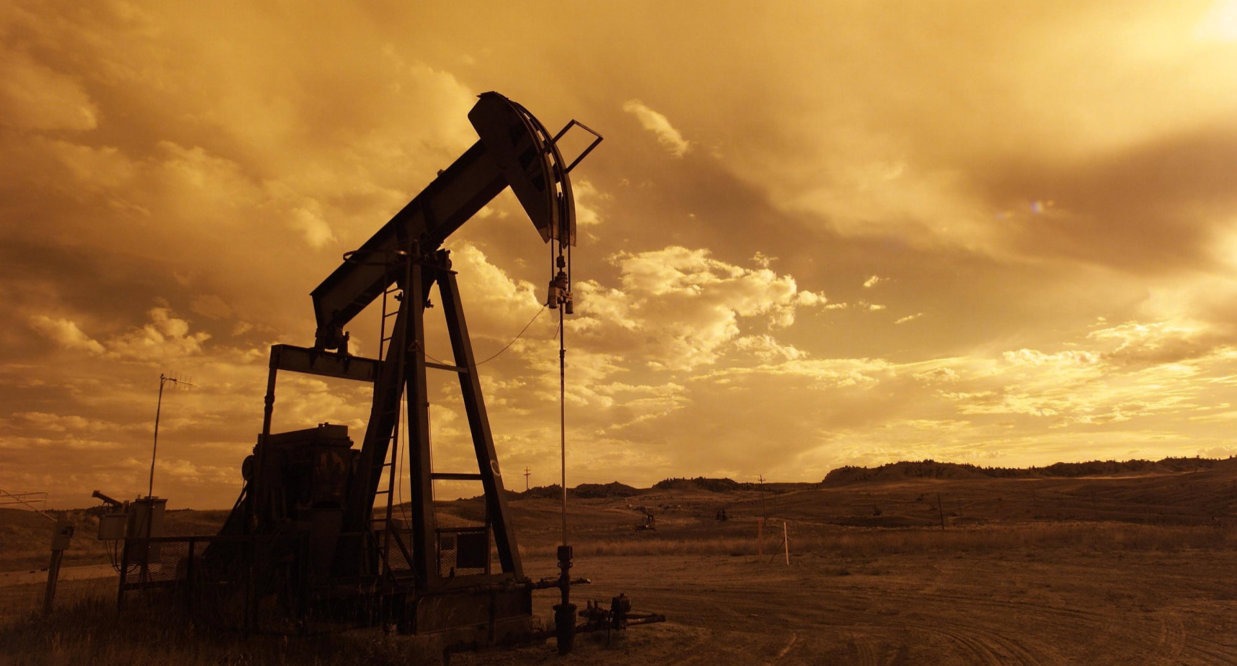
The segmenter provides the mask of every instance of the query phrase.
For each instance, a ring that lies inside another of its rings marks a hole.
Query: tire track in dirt
[[[974,609],[1003,610],[1017,616],[1023,633],[1031,626],[1038,627],[1034,633],[1060,637],[1073,633],[1086,637],[1104,636],[1107,643],[1115,645],[1120,652],[1112,652],[1109,656],[1121,654],[1135,661],[1153,652],[1157,658],[1173,662],[1201,660],[1210,663],[1237,663],[1237,647],[1214,640],[1205,634],[1188,630],[1180,610],[1168,608],[1124,616],[1118,622],[1111,611],[1106,612],[1017,601],[978,598],[964,595],[935,593],[896,592],[879,594],[880,598],[895,597],[909,604],[925,601],[964,605]],[[988,626],[997,641],[1007,641],[1005,648],[1013,653],[1024,651],[1038,661],[1059,661],[1065,658],[1053,643],[1040,642],[1039,649],[1024,650],[1023,640],[1001,638],[998,626]],[[988,613],[980,613],[979,617],[988,617]]]
[[[784,658],[790,650],[794,647],[798,640],[798,634],[792,631],[790,640],[778,653],[773,660],[775,662]]]
[[[1237,643],[1225,643],[1204,634],[1187,630],[1183,612],[1175,609],[1164,611],[1165,616],[1160,618],[1161,628],[1160,643],[1169,645],[1173,661],[1187,663],[1201,660],[1206,663],[1237,663]],[[1228,633],[1229,638],[1237,642],[1237,634]]]
[[[1004,619],[1015,613],[1021,617],[1055,618],[1058,609],[1023,603],[1014,604],[993,600],[977,600],[954,595],[882,590],[850,599],[863,602],[878,615],[889,619],[876,626],[886,629],[908,629],[920,634],[939,635],[960,647],[969,657],[966,661],[971,662],[1036,664],[1059,661],[1064,657],[1049,643],[1007,635],[1008,627]],[[1058,627],[1075,624],[1076,616],[1084,613],[1067,611],[1059,622],[1053,622]],[[999,618],[996,622],[976,622],[974,618]],[[958,613],[959,608],[981,611],[977,613]]]
[[[691,621],[714,627],[718,618],[726,618],[730,633],[746,634],[741,641],[754,649],[757,642],[768,648],[777,646],[762,628],[776,627],[782,632],[789,630],[791,638],[767,663],[809,663],[814,656],[830,649],[827,643],[833,634],[846,637],[845,644],[839,641],[834,651],[845,645],[853,649],[846,660],[866,664],[885,663],[911,646],[934,643],[926,637],[939,636],[956,649],[948,655],[968,663],[1034,664],[1059,662],[1062,655],[1042,645],[1029,644],[1005,635],[986,625],[959,625],[946,622],[902,621],[892,615],[882,622],[872,622],[873,617],[855,618],[849,613],[806,607],[799,595],[779,595],[776,601],[754,589],[699,592],[666,589],[665,596],[658,595],[661,602],[673,600],[672,607],[703,611]],[[802,641],[800,634],[815,635],[816,641]],[[899,640],[897,634],[908,632],[907,636]],[[753,618],[765,620],[753,622]]]
[[[1114,622],[1111,614],[1030,601],[1003,600],[949,593],[922,593],[910,590],[878,590],[865,597],[873,602],[894,603],[909,610],[903,624],[929,632],[938,632],[952,637],[982,658],[990,652],[1008,655],[989,663],[1059,663],[1070,660],[1061,649],[1061,642],[1068,641],[1082,644],[1096,636],[1105,636],[1116,642],[1133,645],[1144,643],[1146,638],[1137,630]]]
[[[803,560],[788,569],[740,558],[661,558],[627,570],[627,578],[611,576],[604,590],[636,592],[639,608],[663,613],[686,632],[708,632],[708,638],[686,635],[684,644],[658,650],[658,663],[731,663],[741,654],[743,663],[795,664],[828,663],[998,663],[1002,664],[1109,663],[1237,663],[1237,645],[1228,645],[1226,616],[1233,604],[1213,586],[1194,579],[1191,585],[1177,584],[1175,561],[1161,562],[1158,556],[1114,561],[1087,555],[1057,561],[1011,562],[1005,558],[970,557],[943,564],[937,556],[902,556],[854,561]],[[1205,571],[1214,571],[1221,557]]]
[[[840,597],[823,595],[812,589],[780,590],[775,602],[767,589],[745,587],[696,591],[667,588],[658,591],[658,601],[686,612],[708,611],[691,621],[713,626],[720,619],[728,630],[744,633],[758,632],[758,626],[775,626],[796,635],[824,627],[858,629],[863,624],[863,640],[850,633],[851,643],[861,649],[851,655],[863,663],[876,663],[902,646],[889,644],[890,633],[903,630],[912,632],[907,643],[931,644],[936,636],[957,649],[950,657],[969,663],[1007,663],[1026,664],[1059,663],[1070,659],[1058,646],[1063,639],[1081,643],[1094,636],[1107,636],[1110,642],[1130,646],[1126,654],[1133,658],[1146,653],[1134,646],[1147,644],[1139,624],[1123,629],[1114,625],[1111,614],[1034,602],[976,598],[963,594],[942,592],[924,593],[909,589],[854,589],[839,593],[847,598],[846,608],[833,603]],[[1179,648],[1155,652],[1170,657],[1182,654]],[[775,657],[780,660],[793,652],[784,648]],[[804,647],[801,640],[791,648]],[[794,656],[804,650],[793,649]]]
[[[972,633],[969,627],[943,627],[931,625],[909,625],[920,632],[941,635],[963,648],[962,661],[969,663],[1020,664],[1027,665],[1053,663],[1060,659],[1060,655],[1047,655],[1041,650],[1034,650],[1025,646],[1022,642],[985,630]]]
[[[1196,637],[1187,645],[1187,649],[1191,652],[1202,656],[1207,663],[1237,663],[1237,646],[1228,645],[1203,637]]]
[[[712,629],[716,635],[706,654],[687,654],[672,663],[697,663],[716,664],[723,645],[730,647],[724,653],[727,658],[734,659],[736,652],[750,658],[753,663],[811,663],[797,656],[808,646],[800,632],[801,620],[783,623],[774,611],[779,602],[770,597],[767,590],[755,589],[698,590],[675,588],[658,588],[655,595],[652,590],[646,590],[646,595],[654,599],[659,610],[686,626]]]

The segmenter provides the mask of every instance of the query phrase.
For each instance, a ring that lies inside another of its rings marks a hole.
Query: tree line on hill
[[[1175,473],[1208,470],[1220,464],[1237,464],[1237,456],[1226,459],[1167,457],[1160,460],[1094,461],[1070,463],[1057,462],[1049,466],[1021,468],[999,467],[983,467],[966,463],[953,463],[931,460],[894,462],[874,467],[844,466],[830,471],[819,485],[839,485],[870,481],[885,481],[910,478],[962,479],[1001,478],[1068,478],[1130,474]],[[616,481],[604,484],[586,483],[568,489],[568,495],[577,498],[631,497],[653,490],[668,490],[724,492],[761,490],[776,493],[818,485],[810,483],[739,482],[729,478],[693,477],[672,477],[657,482],[649,489],[640,489]],[[558,498],[562,496],[561,486],[556,484],[531,488],[521,493],[510,491],[512,495],[528,498]]]
[[[573,488],[568,488],[568,496],[578,498],[629,497],[639,495],[652,490],[702,490],[714,492],[722,492],[759,489],[762,485],[755,483],[741,483],[728,478],[708,478],[704,477],[686,478],[672,477],[655,483],[650,489],[641,489],[617,482],[602,484],[583,483]],[[512,493],[521,497],[550,499],[562,497],[561,485],[552,485],[535,487],[520,493]],[[778,486],[799,485],[805,484],[764,484],[764,490],[776,491]]]
[[[1001,467],[982,467],[965,463],[938,462],[930,459],[921,461],[901,461],[872,468],[853,466],[845,466],[830,471],[821,482],[826,485],[833,485],[878,480],[891,480],[899,478],[930,478],[953,479],[976,478],[1069,478],[1128,474],[1177,473],[1210,469],[1224,461],[1206,458],[1167,457],[1158,461],[1141,460],[1115,461],[1094,461],[1071,463],[1056,463],[1042,467],[1015,468]]]

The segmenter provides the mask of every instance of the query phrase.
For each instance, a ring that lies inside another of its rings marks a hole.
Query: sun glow
[[[1197,26],[1195,32],[1196,38],[1202,41],[1215,41],[1229,43],[1237,41],[1237,0],[1221,0],[1214,4]]]

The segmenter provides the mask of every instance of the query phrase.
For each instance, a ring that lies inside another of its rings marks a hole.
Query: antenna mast
[[[154,430],[154,440],[152,450],[152,458],[148,486],[148,492],[147,499],[153,497],[153,481],[157,451],[157,446],[162,397],[165,385],[169,383],[186,386],[194,386],[193,384],[175,377],[168,376],[161,373]]]

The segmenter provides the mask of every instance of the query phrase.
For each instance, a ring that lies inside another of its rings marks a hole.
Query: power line
[[[495,359],[513,346],[515,342],[522,338],[527,331],[535,321],[547,307],[543,305],[515,336],[515,337],[500,349],[489,357],[481,361],[475,363],[476,367],[482,365]],[[451,365],[431,355],[425,350],[425,357],[434,362],[444,365]],[[555,336],[558,337],[557,330]]]
[[[513,339],[497,352],[486,359],[477,363],[478,366],[486,363],[496,358],[503,353],[522,337],[527,330],[546,308],[544,304],[531,319],[526,324]]]

